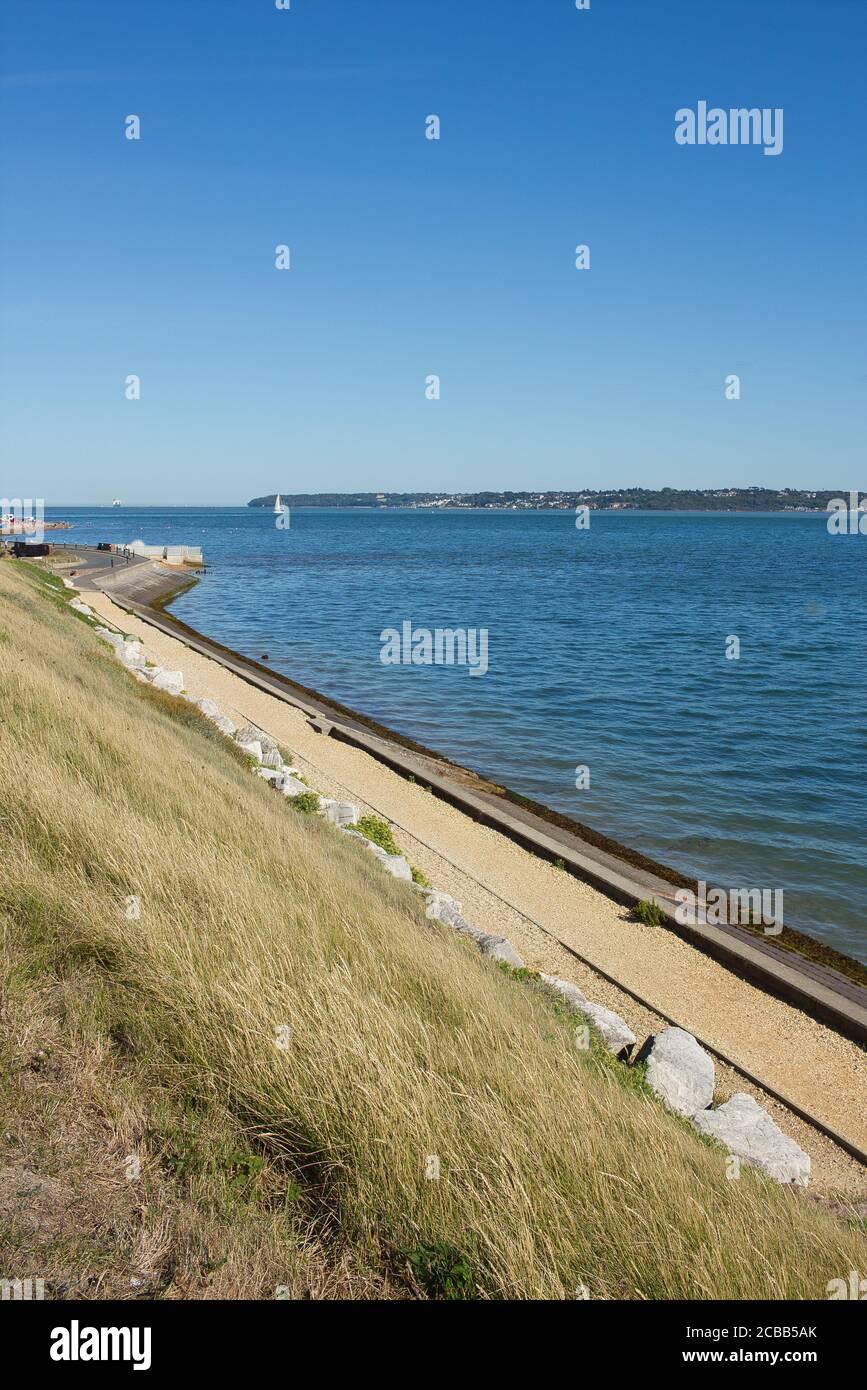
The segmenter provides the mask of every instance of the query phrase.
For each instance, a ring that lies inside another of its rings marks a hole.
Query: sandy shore
[[[314,732],[301,713],[121,609],[102,593],[88,593],[87,600],[99,614],[141,639],[148,656],[167,668],[183,670],[187,690],[197,697],[212,697],[235,722],[254,722],[291,750],[315,791],[353,801],[392,822],[400,847],[436,886],[454,895],[473,924],[508,937],[529,966],[575,981],[590,998],[619,1012],[640,1040],[663,1025],[660,1017],[568,954],[567,945],[641,995],[660,1010],[809,1111],[863,1149],[867,1149],[867,1057],[857,1045],[737,977],[665,929],[644,927],[599,891],[562,872],[401,777],[364,752]],[[867,1197],[867,1171],[831,1142],[725,1065],[717,1062],[717,1086],[723,1096],[739,1090],[756,1095],[783,1128],[809,1152],[814,1165],[811,1192]]]

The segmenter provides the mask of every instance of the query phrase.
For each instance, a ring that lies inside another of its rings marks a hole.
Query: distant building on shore
[[[178,545],[146,545],[143,540],[138,539],[119,549],[134,555],[176,565],[200,565],[204,564],[202,548],[198,546]]]

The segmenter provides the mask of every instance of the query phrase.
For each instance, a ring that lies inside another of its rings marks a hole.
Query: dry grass
[[[77,999],[64,1024],[113,1084],[102,1104],[109,1154],[134,1144],[146,1117],[155,1132],[143,1137],[156,1173],[190,1150],[185,1215],[206,1242],[209,1204],[239,1175],[219,1154],[237,1144],[263,1164],[239,1215],[221,1213],[226,1241],[237,1227],[238,1255],[265,1220],[271,1233],[265,1286],[282,1258],[316,1296],[379,1296],[415,1272],[409,1291],[519,1298],[570,1297],[581,1283],[597,1298],[817,1298],[830,1280],[866,1264],[863,1234],[748,1170],[737,1183],[725,1177],[725,1158],[645,1095],[640,1079],[600,1054],[576,1051],[569,1024],[543,997],[477,956],[466,942],[427,922],[411,890],[384,877],[374,859],[323,822],[295,815],[234,757],[225,741],[189,706],[135,684],[89,630],[36,578],[8,562],[0,564],[0,751],[8,776],[0,814],[0,922],[3,926],[8,1010],[26,1009],[39,989]],[[141,897],[141,920],[128,921],[123,908],[132,893]],[[425,1180],[426,1157],[439,1157],[441,1178]],[[217,1296],[236,1296],[245,1282],[234,1275]]]

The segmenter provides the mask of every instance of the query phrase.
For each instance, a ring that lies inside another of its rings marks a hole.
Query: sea
[[[45,513],[73,523],[57,540],[198,544],[203,548],[208,573],[170,606],[180,618],[215,639],[657,860],[719,887],[783,890],[786,921],[867,962],[867,536],[830,534],[823,513],[746,514],[591,512],[586,527],[570,511],[294,509],[289,516],[251,508],[62,508]],[[382,661],[407,623],[418,654],[435,653],[436,630],[467,630],[478,654],[485,633],[486,665]]]

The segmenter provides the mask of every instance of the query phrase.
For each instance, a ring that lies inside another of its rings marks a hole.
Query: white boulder
[[[690,1117],[709,1106],[714,1095],[715,1073],[713,1060],[690,1033],[678,1027],[669,1027],[648,1038],[635,1061],[647,1063],[647,1081],[650,1086],[673,1110]]]
[[[338,801],[327,798],[320,798],[320,809],[328,821],[341,827],[355,825],[359,818],[359,811],[357,806],[352,803]]]
[[[239,730],[236,737],[239,743],[253,743],[258,742],[263,752],[279,752],[276,743],[267,733],[248,723]]]
[[[70,607],[80,614],[87,616],[93,616],[93,609],[83,602],[78,596],[70,600]]]
[[[225,715],[218,714],[214,717],[213,721],[218,729],[224,734],[230,737],[235,735],[236,729],[231,720]]]
[[[635,1035],[622,1018],[614,1012],[588,1000],[578,986],[571,982],[544,974],[540,975],[544,983],[557,992],[572,1011],[585,1017],[594,1025],[607,1049],[616,1055],[628,1054],[635,1045],[637,1040]]]
[[[184,684],[183,673],[179,671],[167,671],[158,667],[151,682],[154,689],[161,690],[172,695],[180,695]]]
[[[556,991],[572,1010],[576,1012],[583,1012],[588,1002],[586,997],[577,985],[572,982],[541,973],[540,978],[547,986]]]
[[[347,827],[343,827],[346,832],[363,841],[369,851],[375,855],[386,870],[393,876],[401,880],[412,882],[412,876],[410,866],[403,856],[389,854],[378,845]]]
[[[462,906],[448,894],[440,890],[423,887],[420,890],[427,900],[426,916],[470,937],[479,945],[489,935],[473,926],[462,916]]]
[[[411,883],[412,875],[410,866],[405,858],[400,855],[391,855],[383,851],[376,845],[370,848],[379,850],[378,858],[387,872],[397,879]]]
[[[591,1001],[586,1001],[582,1011],[595,1027],[607,1049],[615,1055],[629,1054],[635,1045],[637,1040],[635,1035],[622,1018],[613,1011]]]
[[[279,752],[276,748],[272,749],[263,749],[263,753],[262,762],[264,766],[277,771],[281,771],[284,765],[282,758]]]
[[[240,738],[240,736],[236,736],[236,741],[239,747],[246,755],[255,759],[257,763],[261,764],[263,759],[263,750],[261,744],[258,740],[247,741]]]
[[[274,785],[285,797],[293,798],[306,792],[310,789],[296,777],[287,774],[284,772],[275,774]]]
[[[419,886],[419,890],[424,896],[427,902],[426,915],[432,919],[448,922],[450,917],[460,916],[462,911],[462,905],[444,891],[423,886]]]
[[[749,1094],[737,1093],[715,1110],[703,1110],[692,1116],[692,1123],[699,1131],[716,1139],[728,1152],[757,1167],[779,1182],[806,1186],[810,1180],[811,1160],[795,1141],[782,1132],[768,1113]]]
[[[193,701],[203,714],[209,718],[216,719],[219,714],[219,709],[217,705],[213,700],[207,698],[204,698]]]
[[[511,944],[507,939],[496,935],[482,933],[477,939],[478,946],[483,955],[508,964],[516,968],[524,968],[524,963]]]
[[[145,666],[145,659],[142,653],[140,643],[136,641],[124,641],[115,647],[116,655],[121,662],[130,669],[143,670]]]

